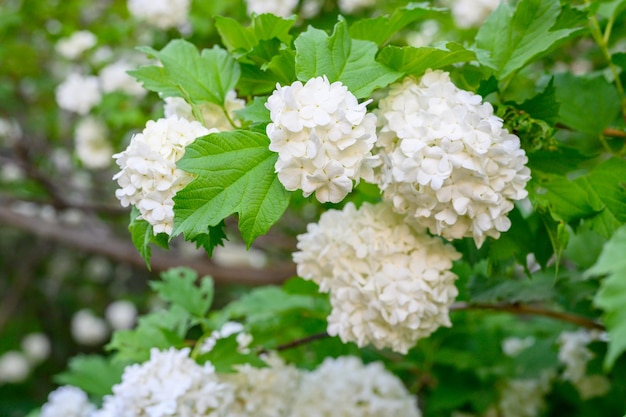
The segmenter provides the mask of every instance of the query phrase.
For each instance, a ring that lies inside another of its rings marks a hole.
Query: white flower
[[[46,335],[42,333],[31,333],[24,337],[21,342],[21,346],[24,353],[30,361],[32,363],[38,363],[47,359],[50,354],[51,348],[50,341]]]
[[[352,190],[353,182],[363,178],[369,181],[373,180],[372,169],[378,161],[370,153],[376,139],[375,128],[376,117],[365,109],[367,102],[359,104],[355,96],[340,82],[329,83],[325,76],[309,79],[304,85],[299,81],[282,88],[279,84],[265,105],[270,111],[271,122],[267,127],[266,132],[271,141],[269,149],[280,154],[275,166],[280,182],[290,191],[301,189],[305,197],[315,192],[316,198],[321,202],[339,202]]]
[[[91,109],[101,101],[101,93],[97,77],[91,76],[83,76],[77,73],[71,73],[64,82],[59,85],[56,90],[56,101],[60,108],[83,115],[87,114]]]
[[[87,116],[77,123],[74,137],[76,154],[85,167],[92,169],[104,168],[109,166],[113,153],[113,149],[107,138],[108,133],[105,124],[95,117]]]
[[[16,351],[9,351],[0,356],[0,385],[3,383],[19,383],[24,381],[28,376],[30,372],[30,364],[28,358],[22,352]]]
[[[509,337],[502,341],[502,350],[506,355],[510,357],[514,357],[518,355],[525,350],[535,344],[535,338],[531,336],[525,337],[527,338]]]
[[[113,387],[113,395],[106,398],[101,416],[132,417],[211,417],[224,415],[222,410],[230,405],[233,395],[233,387],[219,381],[212,364],[208,362],[201,366],[189,357],[189,348],[178,350],[174,348],[163,351],[152,348],[150,360],[142,364],[134,364],[125,368],[121,382]]]
[[[100,70],[99,77],[103,93],[107,93],[116,91],[120,91],[139,98],[144,96],[147,92],[137,80],[126,72],[135,68],[135,66],[129,62],[121,60],[108,65]]]
[[[75,313],[71,321],[71,333],[75,341],[84,345],[97,345],[103,343],[107,339],[109,331],[105,321],[101,318],[94,315],[93,312],[87,309],[82,309]]]
[[[374,6],[376,4],[376,0],[339,0],[338,5],[341,12],[346,14],[350,14],[358,12],[366,8]]]
[[[20,126],[15,119],[5,119],[0,117],[0,139],[5,141],[6,145],[11,146],[22,136],[22,131]]]
[[[493,109],[489,103],[481,103],[482,97],[457,88],[450,80],[449,74],[441,71],[427,71],[419,83],[410,77],[392,86],[387,96],[380,101],[379,110],[380,135],[376,150],[384,162],[377,179],[385,199],[393,203],[394,210],[407,216],[434,233],[449,239],[472,237],[479,247],[488,236],[495,238],[510,228],[511,223],[506,214],[514,208],[513,201],[525,198],[528,194],[524,188],[530,177],[530,170],[525,166],[527,158],[518,138],[502,127],[502,120],[493,115]]]
[[[377,362],[364,365],[358,357],[341,357],[339,358],[328,358],[315,370],[304,375],[297,394],[291,417],[385,417],[389,416],[400,417],[420,417],[421,413],[417,407],[416,397],[411,395],[397,377],[386,370],[381,362]]]
[[[258,249],[253,248],[247,249],[246,245],[235,243],[230,241],[226,241],[223,246],[217,246],[214,250],[212,259],[217,265],[227,267],[249,267],[257,269],[263,268],[267,263],[267,257],[263,251]]]
[[[146,21],[149,24],[161,29],[167,29],[184,26],[187,20],[191,4],[191,0],[128,0],[128,8],[131,14],[137,19]]]
[[[234,321],[225,322],[219,330],[215,330],[207,337],[203,340],[199,350],[202,353],[210,352],[215,346],[219,339],[227,338],[232,335],[237,334],[236,339],[238,343],[238,351],[246,351],[249,345],[252,341],[252,337],[250,334],[243,332],[244,328],[242,324]]]
[[[596,331],[591,331],[584,329],[580,329],[572,332],[565,331],[560,334],[558,338],[558,344],[560,345],[558,357],[559,361],[565,365],[565,369],[562,375],[562,379],[573,382],[580,380],[585,375],[587,364],[594,356],[592,352],[586,346],[593,341],[599,340],[600,333]]]
[[[74,32],[70,37],[60,39],[55,46],[56,51],[65,58],[72,60],[77,58],[85,51],[95,46],[97,42],[97,38],[91,31],[84,30]]]
[[[183,155],[186,147],[197,138],[218,131],[214,129],[208,130],[197,122],[192,122],[175,117],[148,122],[143,132],[133,136],[127,149],[121,153],[113,155],[121,171],[112,178],[118,182],[120,188],[115,192],[123,207],[134,204],[140,212],[140,217],[152,225],[155,234],[163,232],[169,234],[173,231],[174,205],[173,197],[192,180],[192,176],[176,167],[176,163]]]
[[[342,211],[330,210],[324,213],[317,224],[310,224],[305,234],[298,236],[298,251],[293,256],[300,277],[315,281],[323,292],[330,292],[330,299],[333,310],[328,318],[330,335],[338,335],[344,342],[353,341],[362,346],[372,343],[377,349],[387,347],[405,354],[419,338],[427,337],[441,326],[451,326],[447,310],[458,293],[453,281],[458,277],[450,271],[452,261],[460,257],[453,247],[445,244],[439,239],[417,231],[407,225],[402,216],[393,212],[387,204],[372,205],[365,202],[358,211],[352,203],[348,203]]]
[[[132,302],[125,300],[117,300],[108,305],[105,311],[105,317],[108,323],[111,325],[112,329],[117,330],[129,329],[133,327],[137,318],[137,309]]]
[[[40,417],[91,417],[95,409],[94,405],[90,403],[86,393],[77,387],[71,386],[61,386],[49,394],[47,403],[42,406]]]
[[[502,0],[451,0],[451,10],[455,23],[461,28],[479,27],[487,18],[498,6]]]
[[[544,396],[550,391],[553,377],[553,372],[549,370],[543,372],[538,379],[513,379],[507,380],[500,390],[500,398],[497,405],[499,412],[497,415],[509,417],[537,417],[545,406]]]
[[[253,13],[258,14],[270,13],[282,17],[288,17],[293,14],[298,4],[298,0],[246,0],[248,15]]]
[[[203,120],[197,120],[208,128],[215,128],[221,131],[226,131],[233,130],[234,128],[224,113],[221,107],[216,104],[208,102],[198,105]],[[177,97],[168,97],[164,99],[165,103],[164,110],[165,117],[177,116],[192,121],[196,120],[192,112],[192,107],[184,99]],[[231,120],[235,117],[235,111],[245,107],[245,101],[241,99],[237,98],[235,90],[231,90],[226,94],[224,106]]]

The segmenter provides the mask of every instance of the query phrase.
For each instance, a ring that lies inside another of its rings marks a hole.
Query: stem
[[[227,110],[224,105],[222,105],[220,106],[225,116],[230,124],[233,128],[234,129],[238,129],[239,127],[240,126],[236,126],[234,122],[230,116]]]
[[[257,353],[258,355],[267,354],[270,350],[281,351],[286,350],[304,345],[314,341],[326,338],[331,336],[325,331],[323,332],[307,336],[300,339],[297,339],[287,343],[279,345],[273,349],[261,348]]]

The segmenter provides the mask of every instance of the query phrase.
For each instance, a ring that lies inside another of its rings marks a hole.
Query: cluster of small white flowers
[[[535,344],[535,337],[529,336],[524,338],[512,337],[505,338],[502,342],[502,350],[506,355],[510,357],[514,357],[518,355],[522,352]]]
[[[76,154],[85,167],[92,169],[104,168],[110,165],[113,149],[107,138],[107,130],[105,125],[98,119],[94,117],[88,116],[79,121],[76,125],[74,138]]]
[[[97,77],[93,76],[86,76],[76,73],[70,73],[67,77],[57,88],[55,92],[56,101],[60,108],[83,115],[87,114],[91,109],[101,101],[102,95]]]
[[[451,326],[448,309],[458,292],[454,284],[457,276],[451,272],[452,262],[461,256],[452,246],[443,243],[441,239],[427,235],[423,230],[420,234],[404,221],[404,217],[393,212],[387,203],[373,205],[365,202],[358,210],[349,202],[342,211],[330,210],[324,213],[317,224],[308,224],[307,233],[298,236],[298,251],[292,257],[297,264],[298,276],[317,282],[322,292],[330,292],[330,299],[333,309],[328,319],[328,334],[339,335],[344,342],[353,341],[362,346],[371,343],[377,348],[388,347],[404,354],[420,339],[428,336],[441,326]]]
[[[137,309],[132,302],[125,300],[116,300],[108,305],[105,311],[105,318],[113,330],[119,330],[130,329],[135,325],[137,318]]]
[[[228,118],[224,113],[221,107],[213,103],[204,103],[198,106],[203,120],[198,121],[208,128],[215,128],[221,131],[228,131],[234,129],[229,119],[233,120],[235,116],[235,111],[245,107],[245,101],[238,98],[235,91],[231,90],[226,94],[224,107],[228,113]],[[182,98],[176,97],[165,97],[164,111],[165,117],[177,116],[192,121],[196,120],[193,114],[191,105]]]
[[[487,18],[498,6],[502,0],[452,0],[451,9],[453,18],[458,27],[464,28],[479,27]]]
[[[189,357],[190,348],[179,349],[172,348],[162,351],[151,349],[149,362],[127,366],[123,373],[121,382],[113,386],[113,395],[106,397],[101,415],[122,416],[148,416],[152,417],[195,416],[213,417],[223,415],[223,409],[232,402],[233,390],[228,384],[220,382],[212,364],[208,362],[201,366]]]
[[[127,6],[131,14],[137,19],[146,21],[149,24],[158,28],[166,30],[171,28],[180,27],[186,24],[191,4],[191,0],[128,0]]]
[[[366,8],[374,6],[376,4],[376,0],[339,0],[338,5],[341,12],[346,14],[350,14],[358,12]]]
[[[449,239],[472,237],[479,247],[488,236],[495,238],[510,228],[511,223],[506,214],[514,208],[513,201],[527,197],[525,186],[530,177],[530,170],[525,166],[527,158],[518,138],[503,128],[502,120],[494,115],[492,105],[483,102],[480,96],[457,88],[451,81],[448,73],[441,71],[427,71],[419,82],[410,77],[391,87],[388,95],[380,101],[378,121],[381,126],[376,150],[384,163],[377,178],[385,199],[392,202],[395,210],[408,216],[434,233]]]
[[[94,405],[90,403],[86,393],[79,388],[72,386],[61,386],[49,394],[47,403],[42,406],[40,417],[91,417],[96,409]]]
[[[388,416],[401,417],[417,417],[421,416],[417,403],[416,397],[410,395],[400,380],[394,375],[388,372],[380,362],[364,365],[358,357],[341,357],[336,359],[328,358],[315,370],[304,375],[296,397],[291,417],[384,417]]]
[[[507,380],[500,390],[500,398],[497,405],[498,415],[509,417],[535,417],[539,415],[541,411],[545,406],[545,396],[551,389],[551,385],[554,375],[551,370],[546,370],[536,379],[513,379]]]
[[[298,4],[298,0],[246,0],[248,14],[261,14],[270,13],[282,17],[288,17],[293,14]]]
[[[101,318],[95,315],[91,310],[85,309],[81,309],[74,314],[71,321],[71,334],[75,341],[83,345],[91,346],[100,344],[106,341],[109,334],[109,330],[105,321]]]
[[[257,269],[260,269],[267,265],[268,260],[266,254],[262,250],[254,248],[248,249],[245,244],[241,244],[230,241],[226,241],[223,246],[219,246],[215,248],[212,259],[218,265],[226,267],[249,267]]]
[[[120,187],[115,193],[124,208],[133,203],[140,212],[140,217],[152,225],[155,234],[163,232],[169,234],[173,231],[174,205],[173,198],[177,192],[186,186],[193,177],[189,174],[177,168],[176,163],[183,155],[186,147],[197,138],[218,131],[214,129],[208,130],[198,122],[172,117],[148,122],[142,132],[133,136],[127,149],[121,153],[113,155],[121,171],[114,176]]]
[[[279,84],[266,103],[272,122],[268,125],[266,130],[271,142],[269,149],[280,154],[275,166],[280,182],[290,191],[301,189],[305,197],[315,192],[316,198],[321,202],[339,202],[353,189],[353,180],[358,182],[360,178],[373,181],[373,167],[378,160],[371,155],[371,150],[376,140],[376,117],[365,109],[367,102],[359,104],[355,96],[340,82],[330,83],[325,76],[309,79],[304,85],[298,81],[289,86],[281,87]]]
[[[57,53],[66,58],[72,60],[78,58],[82,53],[96,45],[97,41],[97,37],[92,32],[84,30],[74,32],[70,37],[60,39],[55,46]]]
[[[105,93],[120,91],[139,98],[144,96],[147,92],[137,80],[126,72],[133,69],[135,69],[135,65],[125,60],[119,60],[108,65],[101,69],[99,73],[99,78],[102,90]]]

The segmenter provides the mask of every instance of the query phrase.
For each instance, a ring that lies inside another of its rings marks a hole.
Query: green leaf
[[[224,105],[226,93],[235,87],[240,75],[240,69],[238,64],[228,52],[216,46],[211,49],[204,49],[200,55],[194,45],[184,40],[172,40],[160,52],[148,47],[143,47],[139,49],[159,59],[163,66],[145,66],[129,73],[143,83],[145,88],[159,93],[163,96],[176,96],[181,97],[192,103],[207,101],[220,105]]]
[[[215,367],[216,372],[221,373],[229,373],[236,372],[235,365],[249,364],[255,367],[264,367],[268,365],[261,359],[257,353],[253,351],[246,353],[240,352],[238,349],[237,335],[235,334],[226,338],[222,338],[217,340],[214,347],[209,352],[199,355],[197,359],[198,363],[202,364],[208,361]]]
[[[279,17],[272,14],[261,14],[253,17],[250,25],[246,28],[236,20],[229,17],[215,16],[216,27],[226,48],[237,55],[241,55],[250,51],[264,40],[278,39],[282,43],[289,45],[291,42],[292,36],[288,33],[295,22],[295,17],[285,18]]]
[[[108,359],[104,357],[96,355],[80,355],[70,359],[67,370],[62,373],[55,376],[54,380],[59,384],[76,386],[89,394],[100,396],[108,395],[112,394],[112,386],[120,382],[123,371],[125,367],[123,363],[113,363]]]
[[[502,80],[522,68],[533,60],[548,52],[553,46],[574,36],[586,22],[581,13],[576,20],[571,19],[572,15],[571,9],[567,8],[562,10],[558,0],[521,0],[514,9],[506,2],[501,2],[499,7],[492,13],[481,27],[476,37],[477,47],[489,52],[489,57],[479,54],[478,58],[482,64],[493,68]],[[564,25],[566,16],[568,25]],[[561,17],[562,12],[565,16]]]
[[[215,248],[218,246],[224,246],[224,241],[228,239],[225,232],[225,224],[222,220],[217,226],[208,226],[208,233],[199,234],[193,237],[192,241],[196,243],[196,248],[202,247],[207,253],[209,257],[211,257]]]
[[[525,111],[533,117],[533,118],[543,120],[554,126],[558,119],[560,106],[557,100],[556,91],[554,84],[554,78],[552,78],[544,90],[532,98],[525,101],[517,107]]]
[[[620,110],[620,97],[614,86],[607,81],[603,76],[586,76],[580,77],[567,73],[555,75],[556,97],[560,104],[559,115],[559,120],[563,125],[576,130],[593,135],[598,135],[615,120]]]
[[[235,111],[238,118],[252,124],[267,124],[271,122],[270,115],[270,111],[266,108],[265,104],[267,101],[267,97],[255,97],[252,102],[248,104],[245,108]]]
[[[376,61],[375,57],[378,50],[374,42],[359,40],[352,40],[348,34],[346,22],[340,18],[330,38],[324,31],[310,27],[295,40],[296,54],[296,75],[299,80],[304,81],[320,76],[326,76],[330,82],[341,81],[358,98],[369,97],[376,88],[385,87],[403,75]]]
[[[391,15],[387,15],[357,20],[351,25],[349,30],[350,36],[354,39],[366,40],[371,41],[380,46],[388,40],[395,34],[408,25],[413,22],[430,18],[434,15],[443,12],[445,9],[430,7],[429,3],[424,2],[418,3],[411,3],[401,8],[395,9]]]
[[[605,1],[599,2],[599,6],[596,12],[601,16],[607,18],[615,18],[620,12],[626,8],[626,0],[612,0],[610,1]]]
[[[558,291],[554,288],[555,272],[547,270],[538,272],[532,275],[532,278],[509,279],[504,280],[500,279],[491,279],[481,276],[474,278],[468,286],[470,293],[470,298],[471,302],[480,303],[503,302],[528,302],[550,300],[558,296]]]
[[[209,277],[203,277],[197,285],[198,277],[195,271],[184,267],[173,268],[161,274],[161,281],[150,281],[150,287],[158,293],[159,297],[186,310],[193,316],[200,318],[205,317],[213,301],[214,289],[213,280]]]
[[[626,349],[626,311],[624,307],[626,303],[626,255],[626,227],[621,227],[605,245],[597,262],[586,272],[585,276],[607,275],[594,299],[594,304],[604,311],[602,319],[607,328],[609,336],[608,352],[604,361],[604,366],[607,371],[612,368],[616,360]]]
[[[161,233],[154,235],[152,226],[147,221],[137,218],[140,214],[138,209],[133,206],[131,210],[130,219],[130,223],[128,229],[131,234],[131,238],[134,245],[144,260],[149,270],[151,269],[150,263],[151,257],[151,249],[150,244],[156,244],[164,249],[168,249],[169,236],[165,233]]]
[[[420,76],[428,69],[436,69],[443,68],[450,65],[463,62],[468,62],[476,59],[475,52],[468,50],[460,44],[453,42],[447,42],[445,46],[437,47],[420,47],[418,48],[410,46],[399,47],[395,46],[389,46],[383,49],[380,54],[378,60],[394,70],[416,76]]]
[[[221,132],[199,138],[187,147],[185,154],[177,163],[180,168],[198,176],[175,196],[175,204],[174,235],[183,233],[187,239],[192,239],[199,234],[205,233],[208,227],[217,225],[225,218],[234,213],[239,213],[239,227],[243,237],[248,246],[259,236],[265,233],[282,215],[289,203],[290,195],[280,183],[274,171],[277,154],[268,150],[269,140],[266,135],[250,131],[237,130],[228,132]]]

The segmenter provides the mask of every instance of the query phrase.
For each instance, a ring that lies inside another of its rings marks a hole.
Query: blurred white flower
[[[84,30],[74,32],[71,36],[61,39],[56,43],[55,48],[59,54],[68,59],[73,60],[79,57],[82,53],[96,45],[97,41],[97,37],[92,32]]]
[[[525,350],[535,344],[535,337],[529,336],[524,338],[512,337],[505,338],[502,342],[502,350],[506,355],[510,357],[514,357],[518,355]]]
[[[252,336],[249,334],[244,332],[244,326],[240,323],[232,321],[228,321],[222,325],[222,326],[219,330],[215,330],[207,337],[203,340],[199,350],[202,353],[210,352],[215,346],[218,340],[221,339],[226,338],[237,333],[236,340],[238,343],[238,350],[244,352],[252,341]]]
[[[479,27],[498,6],[503,0],[451,0],[451,10],[454,21],[461,28]]]
[[[99,73],[99,78],[102,90],[105,93],[117,91],[123,92],[136,97],[143,97],[147,92],[137,80],[126,72],[135,69],[135,65],[124,60],[119,60],[101,69]]]
[[[101,318],[94,315],[92,311],[87,309],[82,309],[75,313],[71,321],[71,332],[72,336],[77,343],[90,346],[98,345],[106,341],[109,331],[105,321]]]
[[[248,15],[253,13],[258,14],[270,13],[282,17],[288,17],[293,14],[298,4],[298,0],[246,0]]]
[[[191,4],[191,0],[128,0],[128,8],[130,13],[136,18],[144,21],[151,25],[164,30],[172,28],[184,26],[187,22],[189,12]]]
[[[22,136],[22,131],[20,126],[16,120],[12,119],[6,119],[0,117],[0,139],[5,141],[6,145],[11,146]]]
[[[74,138],[76,154],[85,167],[92,169],[104,168],[110,166],[113,149],[107,138],[108,134],[105,124],[95,117],[88,116],[81,119],[76,125]]]
[[[57,88],[55,93],[57,103],[62,109],[80,114],[85,115],[96,105],[100,103],[101,99],[101,93],[98,78],[93,76],[83,76],[77,73],[70,73],[67,77]]]
[[[47,402],[42,407],[40,417],[91,417],[96,408],[94,405],[90,403],[86,393],[77,387],[71,386],[61,386],[49,394]]]
[[[372,205],[365,202],[358,210],[349,202],[342,211],[329,210],[324,213],[317,224],[308,224],[307,233],[298,236],[297,252],[293,256],[299,276],[316,282],[322,292],[329,292],[332,311],[328,318],[328,334],[339,336],[343,342],[352,341],[361,347],[370,343],[380,349],[388,347],[404,354],[420,339],[428,336],[441,326],[451,326],[447,310],[458,293],[454,283],[457,277],[451,270],[452,262],[461,256],[452,246],[443,243],[441,239],[413,229],[405,222],[403,216],[394,213],[386,203]]]
[[[339,0],[338,5],[341,12],[345,14],[351,14],[356,13],[366,8],[376,5],[376,0]]]
[[[130,329],[135,325],[137,318],[137,309],[132,302],[125,300],[117,300],[108,305],[105,311],[105,318],[113,330],[119,330]]]
[[[163,100],[165,101],[164,110],[165,117],[177,116],[192,121],[199,121],[206,127],[210,129],[213,128],[223,131],[228,131],[234,129],[229,120],[228,117],[232,120],[235,118],[235,111],[245,107],[245,101],[241,99],[237,98],[235,90],[231,90],[226,94],[224,107],[228,113],[227,118],[221,107],[213,103],[209,102],[198,105],[203,120],[196,120],[193,114],[191,105],[183,99],[179,97],[167,97]]]
[[[253,248],[247,249],[245,245],[226,241],[223,246],[217,246],[214,250],[212,260],[218,265],[226,267],[251,267],[257,269],[263,268],[267,263],[267,257],[263,251]]]
[[[551,370],[547,370],[542,373],[539,378],[533,379],[512,379],[505,381],[504,385],[500,388],[500,398],[497,405],[498,415],[509,417],[538,417],[545,406],[545,396],[551,389],[552,380],[555,376]]]
[[[0,356],[0,385],[4,383],[19,383],[24,381],[28,376],[31,369],[29,361],[26,355],[18,351],[9,351]]]
[[[49,357],[51,350],[51,346],[49,338],[44,333],[31,333],[24,337],[21,342],[21,346],[24,353],[30,361],[31,363],[36,364],[43,361]]]

